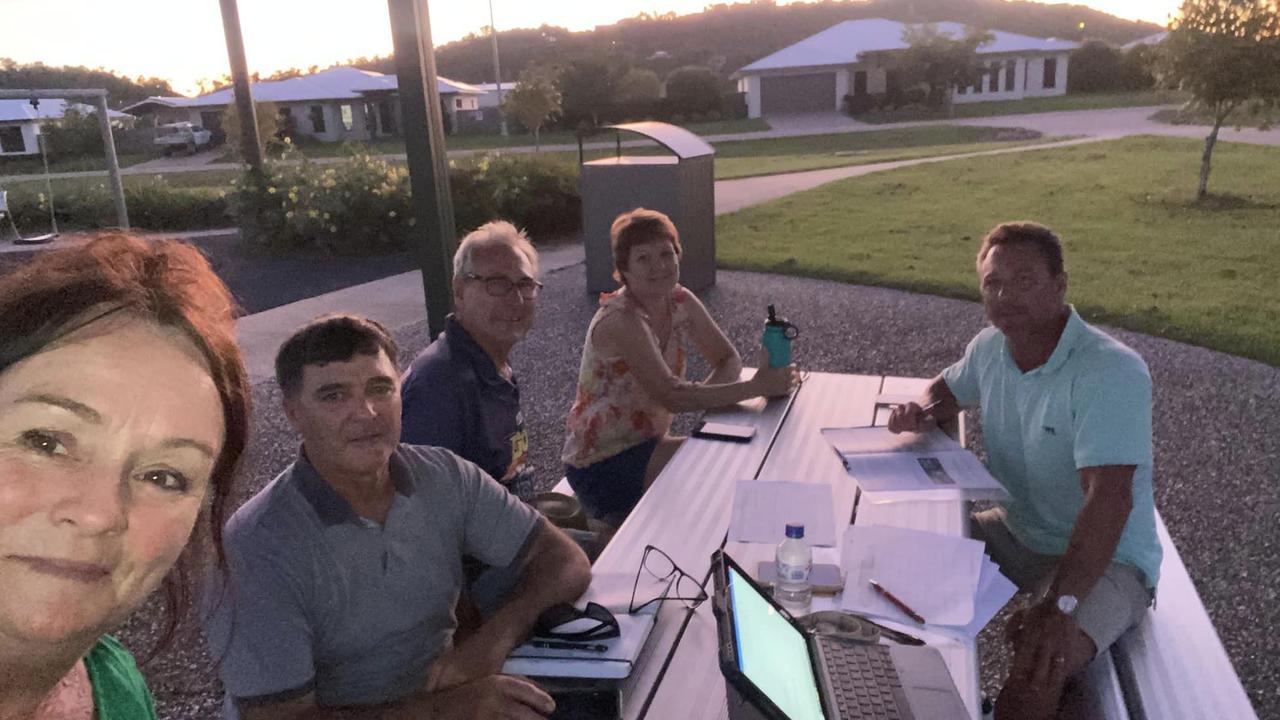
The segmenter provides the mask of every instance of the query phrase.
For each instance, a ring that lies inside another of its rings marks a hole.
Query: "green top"
[[[110,636],[103,636],[84,658],[92,689],[97,720],[157,720],[152,697],[132,656],[117,640]]]

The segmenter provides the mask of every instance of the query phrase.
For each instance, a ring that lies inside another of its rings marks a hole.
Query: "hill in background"
[[[688,15],[639,16],[588,31],[572,32],[552,26],[499,32],[503,81],[514,80],[529,63],[547,63],[584,54],[608,55],[621,64],[652,69],[662,76],[676,67],[693,64],[706,65],[725,77],[744,65],[847,19],[885,18],[905,22],[957,22],[976,27],[1029,35],[1077,40],[1094,39],[1120,44],[1160,31],[1159,25],[1128,21],[1083,6],[1000,0],[850,0],[778,6],[770,2],[710,6],[702,12]],[[436,48],[437,72],[447,77],[468,82],[493,82],[492,53],[488,36],[474,36]],[[385,72],[395,72],[390,58],[379,58],[360,66]]]

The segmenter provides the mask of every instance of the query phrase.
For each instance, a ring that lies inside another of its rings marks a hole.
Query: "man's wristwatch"
[[[1059,595],[1056,601],[1056,606],[1059,611],[1068,615],[1072,615],[1079,604],[1078,597],[1071,595]]]

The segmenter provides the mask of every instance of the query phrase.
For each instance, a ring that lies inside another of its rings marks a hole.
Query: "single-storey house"
[[[251,84],[254,101],[275,103],[283,125],[298,133],[326,142],[369,139],[399,134],[398,124],[400,115],[397,77],[350,67],[337,67],[311,75]],[[234,104],[234,90],[229,87],[193,98],[181,97],[150,97],[125,109],[137,114],[154,116],[156,124],[191,122],[212,130],[221,130],[221,117],[227,106]],[[450,128],[456,128],[460,117],[479,111],[479,98],[485,93],[474,86],[440,77],[436,80],[442,106]]]
[[[733,73],[740,91],[746,94],[749,118],[775,114],[841,111],[846,95],[855,96],[884,93],[890,81],[889,67],[893,53],[910,47],[903,37],[908,25],[887,19],[868,19],[843,22],[752,63]],[[958,103],[1016,99],[1065,94],[1067,85],[1068,55],[1080,45],[1070,41],[1046,39],[995,31],[993,41],[978,48],[978,54],[990,71],[975,87],[954,89],[952,100]],[[945,22],[933,24],[942,33],[958,39],[968,30],[961,24]]]
[[[499,107],[499,101],[498,84],[492,83],[477,83],[473,85],[486,93],[479,97],[479,108]],[[503,97],[518,84],[514,81],[509,81],[500,83]]]
[[[39,153],[38,137],[42,123],[60,121],[70,108],[84,115],[95,112],[95,107],[86,104],[46,98],[40,99],[38,108],[25,99],[0,99],[0,155],[31,155]],[[128,127],[135,121],[135,116],[108,109],[108,115],[113,125]]]

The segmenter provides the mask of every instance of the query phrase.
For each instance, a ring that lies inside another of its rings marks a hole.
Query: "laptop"
[[[856,643],[804,632],[728,554],[718,550],[711,559],[714,582],[713,610],[717,621],[720,668],[726,680],[730,720],[858,720],[862,718],[916,720],[969,720],[969,715],[938,650],[927,647]]]

